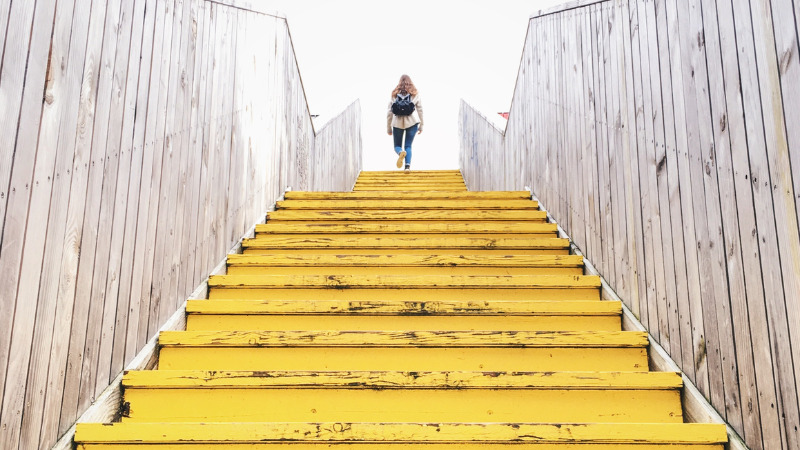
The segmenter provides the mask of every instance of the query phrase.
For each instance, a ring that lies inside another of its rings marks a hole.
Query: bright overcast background
[[[362,133],[365,170],[388,170],[396,167],[392,139],[386,132],[386,113],[391,91],[403,73],[409,74],[420,92],[424,108],[424,131],[414,140],[412,169],[455,169],[458,165],[458,102],[462,97],[488,116],[509,110],[530,15],[540,9],[560,4],[563,0],[511,0],[479,1],[407,0],[400,2],[373,0],[253,0],[286,15],[311,112],[320,115],[318,123],[326,121],[356,99],[360,99],[362,111]]]

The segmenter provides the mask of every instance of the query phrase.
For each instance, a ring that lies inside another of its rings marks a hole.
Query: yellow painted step
[[[451,255],[396,255],[384,254],[362,255],[335,255],[331,254],[309,255],[254,255],[234,254],[228,255],[227,265],[230,275],[233,269],[251,268],[255,271],[267,268],[282,267],[368,267],[372,268],[387,267],[391,269],[397,269],[399,274],[407,274],[406,270],[415,267],[433,268],[438,267],[459,267],[476,269],[485,268],[565,269],[572,270],[581,270],[576,275],[582,274],[583,266],[583,257],[579,255],[489,255],[476,252],[471,254]]]
[[[287,423],[268,422],[264,423],[146,423],[78,424],[75,439],[80,450],[122,449],[140,449],[153,445],[159,450],[184,450],[188,448],[247,450],[273,450],[278,449],[305,450],[309,449],[364,450],[436,450],[447,449],[480,450],[508,446],[517,450],[542,449],[573,450],[723,450],[727,438],[725,426],[716,424],[603,424],[463,423],[345,423],[341,422]],[[114,442],[125,446],[112,447]]]
[[[399,195],[395,192],[383,192],[379,191],[367,192],[332,192],[289,191],[284,194],[286,200],[361,200],[384,199],[402,199],[406,200],[423,199],[464,200],[484,200],[488,199],[505,200],[531,200],[531,193],[527,191],[471,191],[463,192],[459,191],[453,192],[411,192]]]
[[[354,187],[354,191],[389,191],[393,190],[401,192],[412,191],[467,191],[466,187],[450,186],[445,186],[433,184],[429,185],[416,185],[412,186],[392,185],[381,186],[377,185],[373,186],[358,186]]]
[[[472,222],[500,221],[509,222],[545,222],[547,218],[547,212],[539,210],[506,210],[446,211],[424,210],[386,211],[363,210],[357,211],[327,210],[321,211],[309,211],[279,210],[270,212],[267,216],[268,222],[277,221],[307,221],[321,223],[333,221],[363,221],[402,222]]]
[[[500,201],[492,199],[486,200],[477,199],[473,200],[416,199],[412,200],[400,199],[391,200],[387,199],[377,200],[288,200],[276,202],[276,209],[329,210],[333,209],[354,210],[435,210],[439,211],[456,210],[539,210],[538,202],[530,200],[508,200]]]
[[[551,223],[530,222],[506,223],[468,223],[450,222],[410,223],[396,222],[392,223],[370,222],[344,222],[337,224],[296,224],[289,222],[273,222],[265,224],[257,224],[255,230],[257,236],[273,234],[317,234],[321,235],[334,234],[374,234],[381,233],[389,235],[406,234],[444,234],[453,235],[476,234],[497,236],[495,235],[513,235],[518,234],[555,236],[557,232],[557,224]]]
[[[159,336],[160,353],[159,370],[199,369],[204,370],[301,370],[305,371],[336,370],[368,371],[381,370],[416,371],[647,371],[647,334],[639,332],[606,332],[584,331],[575,332],[485,331],[191,331],[165,332]]]
[[[562,301],[585,300],[599,300],[600,277],[587,275],[544,275],[480,276],[442,275],[221,275],[211,276],[208,282],[210,299],[287,299],[348,300],[352,301],[376,299],[393,300],[463,300],[467,301],[503,299],[508,300],[557,300]]]
[[[480,255],[481,251],[476,251],[471,254],[445,255],[394,254],[366,255],[324,254],[281,254],[267,255],[233,254],[228,256],[227,267],[227,274],[234,275],[281,274],[323,275],[346,274],[397,275],[577,275],[583,274],[583,258],[578,255]]]
[[[482,330],[517,331],[621,331],[621,306],[619,302],[578,301],[574,302],[523,302],[501,301],[465,302],[395,302],[379,301],[353,302],[308,300],[286,301],[230,300],[188,300],[186,307],[188,331],[259,330],[334,330],[435,331]]]
[[[310,372],[167,371],[128,371],[123,378],[124,399],[130,406],[123,422],[198,422],[283,421],[410,422],[532,422],[679,423],[683,421],[680,399],[681,377],[675,373],[641,372],[612,373],[590,372],[530,373],[476,372]]]
[[[475,236],[454,238],[421,235],[420,237],[398,236],[377,237],[371,236],[366,237],[342,235],[319,236],[305,239],[290,235],[277,235],[247,239],[242,242],[243,253],[247,254],[268,253],[275,250],[287,249],[296,250],[310,249],[314,252],[345,250],[371,250],[367,253],[379,253],[385,250],[393,252],[413,252],[426,254],[437,253],[445,254],[459,253],[464,250],[483,250],[507,253],[511,251],[516,254],[544,254],[565,255],[570,253],[569,240],[560,238],[492,237]]]

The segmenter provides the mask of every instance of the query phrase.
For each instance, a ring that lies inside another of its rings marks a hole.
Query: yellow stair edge
[[[548,223],[521,223],[501,224],[493,223],[483,224],[450,222],[425,224],[409,223],[392,223],[358,222],[357,223],[325,224],[315,225],[311,224],[303,225],[288,223],[277,223],[257,224],[255,229],[256,235],[281,234],[343,234],[360,233],[411,234],[444,234],[448,233],[481,234],[534,234],[557,233],[557,225]]]
[[[506,275],[484,276],[452,275],[360,275],[343,274],[345,275],[214,275],[209,277],[208,284],[209,288],[221,287],[236,288],[327,288],[338,289],[363,287],[368,288],[453,288],[457,289],[480,288],[515,288],[519,289],[532,288],[599,288],[601,284],[600,277],[592,275]]]
[[[527,191],[455,191],[450,193],[442,192],[411,192],[400,195],[394,191],[385,192],[377,191],[360,192],[316,191],[289,191],[284,194],[285,200],[320,200],[339,199],[343,200],[358,199],[403,199],[407,200],[418,199],[453,199],[466,200],[481,199],[512,200],[531,200],[531,194]]]
[[[324,266],[442,266],[497,267],[567,267],[576,268],[583,267],[583,257],[579,255],[446,255],[421,255],[409,254],[387,255],[383,254],[371,255],[342,255],[330,254],[308,255],[264,255],[230,254],[227,261],[227,266],[262,266],[266,267],[306,265]]]
[[[162,331],[159,336],[159,347],[289,347],[381,347],[386,348],[443,347],[447,348],[466,347],[484,348],[499,347],[524,348],[528,347],[551,348],[646,348],[649,344],[646,332],[628,331],[415,331],[323,331]]]
[[[387,211],[371,210],[362,210],[346,211],[345,210],[280,210],[269,212],[267,216],[268,223],[272,220],[313,220],[328,221],[332,220],[353,221],[434,221],[450,222],[455,221],[461,222],[466,221],[474,222],[485,221],[544,221],[547,217],[547,212],[539,210],[487,210],[461,211],[455,210],[442,212],[434,210],[391,210]]]
[[[480,372],[458,371],[414,372],[392,371],[229,371],[179,370],[142,370],[125,372],[122,382],[123,388],[179,388],[183,387],[222,388],[282,388],[287,387],[369,389],[495,389],[499,388],[514,389],[566,389],[653,390],[679,390],[683,385],[680,373],[670,372]]]
[[[395,237],[381,237],[337,236],[317,237],[313,239],[303,239],[291,236],[266,236],[247,239],[242,242],[242,247],[246,249],[305,248],[382,248],[386,247],[395,248],[415,248],[434,249],[438,248],[491,249],[569,249],[569,240],[561,238],[532,237],[498,237],[494,238],[476,237],[449,238],[445,237],[409,237],[405,236]]]
[[[508,301],[452,302],[439,301],[427,302],[370,301],[304,300],[188,300],[186,306],[186,314],[236,315],[240,314],[309,315],[317,314],[336,315],[451,315],[455,316],[476,315],[480,316],[491,315],[516,316],[538,315],[555,316],[581,315],[602,316],[618,316],[622,313],[621,302],[615,301]]]
[[[727,438],[725,426],[718,424],[551,424],[517,423],[298,423],[261,422],[261,423],[123,423],[108,424],[78,423],[74,441],[81,443],[220,443],[277,442],[355,442],[368,444],[381,442],[410,443],[420,442],[463,443],[473,442],[499,444],[507,442],[516,444],[525,443],[555,444],[586,443],[632,444],[636,448],[644,444],[719,444],[721,449]]]
[[[397,199],[363,200],[358,199],[333,200],[285,200],[276,202],[276,210],[291,209],[318,210],[345,209],[350,210],[420,210],[431,209],[443,211],[452,210],[539,210],[538,202],[529,200],[505,200],[501,202],[494,200],[472,199],[417,199],[413,200]]]

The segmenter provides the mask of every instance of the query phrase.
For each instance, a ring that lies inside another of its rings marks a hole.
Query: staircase
[[[127,372],[123,379],[125,413],[118,424],[78,424],[76,436],[77,449],[359,449],[482,449],[508,445],[520,449],[722,449],[727,436],[723,425],[683,424],[680,374],[648,371],[648,339],[645,333],[621,331],[621,304],[600,299],[600,278],[584,275],[582,257],[570,254],[568,240],[557,238],[557,228],[526,192],[468,192],[459,171],[362,172],[352,193],[290,192],[243,246],[243,254],[229,255],[227,274],[209,278],[209,299],[188,301],[186,331],[160,333],[159,370]]]

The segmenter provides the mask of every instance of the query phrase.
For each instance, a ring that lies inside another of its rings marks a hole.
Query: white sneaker
[[[407,151],[403,150],[398,154],[398,159],[396,165],[397,168],[402,168],[403,166],[404,160],[406,156],[406,152]]]

